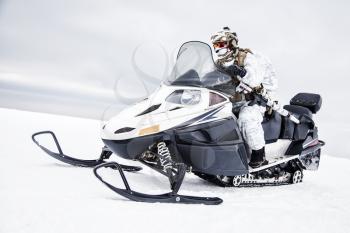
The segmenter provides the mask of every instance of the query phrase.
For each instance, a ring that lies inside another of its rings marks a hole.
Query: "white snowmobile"
[[[252,170],[248,165],[251,151],[245,143],[237,124],[237,116],[242,105],[246,103],[242,94],[236,93],[236,88],[230,76],[219,69],[214,63],[210,46],[203,42],[191,41],[182,45],[178,53],[176,64],[169,78],[163,82],[159,88],[147,98],[136,104],[129,107],[108,121],[102,128],[102,139],[105,145],[99,159],[93,160],[83,160],[70,157],[64,154],[54,133],[50,131],[38,132],[32,136],[33,141],[48,154],[61,161],[78,166],[94,167],[94,173],[101,181],[118,194],[135,201],[151,202],[221,204],[222,199],[215,197],[199,197],[178,195],[178,192],[186,172],[191,172],[203,179],[221,186],[236,186],[274,185],[301,182],[303,178],[303,169],[317,170],[319,165],[321,148],[324,144],[318,137],[318,132],[312,117],[320,109],[322,100],[320,96],[316,94],[300,93],[293,97],[289,104],[275,111],[265,117],[263,124],[266,143],[266,154],[269,164]],[[124,175],[123,171],[139,171],[140,167],[121,165],[116,162],[105,162],[113,153],[125,159],[138,161],[168,177],[170,182],[171,192],[159,195],[150,195],[133,191]],[[105,181],[98,172],[100,168],[109,168],[118,169],[126,188],[118,188]],[[58,149],[58,154],[39,144],[35,136],[48,133],[52,135]],[[255,93],[252,102],[257,101],[261,104],[269,106],[268,101]]]

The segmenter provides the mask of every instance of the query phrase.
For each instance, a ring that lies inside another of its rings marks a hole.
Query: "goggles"
[[[227,43],[223,41],[221,42],[217,42],[213,43],[214,50],[215,49],[223,48],[227,47]]]

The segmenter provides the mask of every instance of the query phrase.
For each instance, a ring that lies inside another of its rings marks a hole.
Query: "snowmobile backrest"
[[[293,97],[290,102],[291,106],[292,105],[300,106],[308,108],[311,112],[315,114],[316,113],[320,110],[322,104],[322,100],[321,96],[317,94],[307,93],[299,93]]]

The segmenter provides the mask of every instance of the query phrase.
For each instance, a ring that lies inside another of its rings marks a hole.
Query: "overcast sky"
[[[229,26],[238,33],[241,47],[247,47],[265,54],[271,59],[276,69],[280,84],[279,91],[281,102],[287,103],[291,96],[301,91],[321,93],[324,100],[323,108],[318,116],[321,134],[330,139],[340,135],[347,138],[350,128],[343,126],[350,117],[346,102],[350,97],[348,89],[349,81],[348,73],[350,65],[350,31],[349,1],[267,1],[263,0],[247,1],[191,1],[187,0],[167,1],[66,0],[62,1],[36,0],[0,0],[0,106],[14,108],[100,118],[107,107],[113,103],[116,110],[146,95],[150,91],[154,89],[170,68],[178,47],[184,42],[190,40],[198,40],[209,42],[210,35],[224,26]],[[350,154],[342,148],[340,142],[333,142],[329,146],[333,152]],[[146,90],[141,83],[146,82]]]

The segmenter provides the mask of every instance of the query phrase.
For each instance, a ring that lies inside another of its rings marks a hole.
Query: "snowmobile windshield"
[[[230,76],[226,74],[219,71],[214,62],[212,55],[212,51],[209,45],[203,42],[195,41],[191,41],[183,44],[179,50],[177,57],[176,63],[169,77],[165,82],[165,84],[170,85],[202,87],[214,89],[217,87],[230,83],[232,87],[232,80]]]

